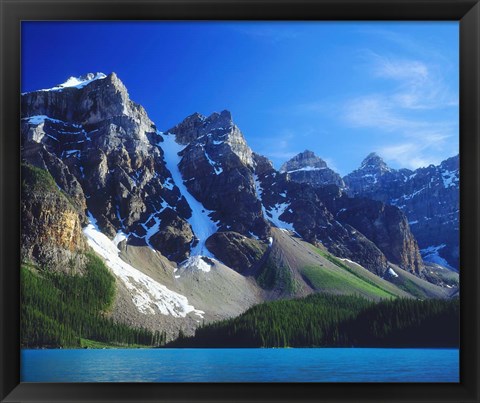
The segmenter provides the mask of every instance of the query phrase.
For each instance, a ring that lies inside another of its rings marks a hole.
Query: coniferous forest
[[[197,329],[194,337],[181,336],[167,347],[248,347],[252,348],[265,347],[459,347],[459,300],[423,300],[406,299],[384,300],[376,303],[357,296],[323,295],[315,294],[302,299],[274,301],[255,306],[236,318],[203,326]]]
[[[113,303],[115,291],[115,279],[105,266],[101,259],[92,254],[87,254],[88,261],[85,275],[67,275],[39,269],[25,263],[21,269],[21,347],[80,347],[88,344],[92,341],[119,346],[158,346],[165,343],[165,333],[153,332],[145,329],[133,328],[126,325],[117,323],[108,317],[108,311]]]

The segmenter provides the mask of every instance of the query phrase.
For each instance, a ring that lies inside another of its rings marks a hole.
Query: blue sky
[[[133,100],[143,105],[160,130],[168,129],[193,112],[208,114],[228,108],[253,150],[270,158],[278,169],[285,160],[306,149],[311,149],[343,175],[358,167],[368,152],[375,151],[393,168],[413,168],[439,162],[458,153],[458,83],[459,35],[458,22],[134,22],[24,22],[22,26],[22,92],[55,86],[70,77],[92,72],[116,72],[127,87]]]

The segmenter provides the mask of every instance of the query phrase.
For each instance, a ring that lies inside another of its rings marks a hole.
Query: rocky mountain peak
[[[112,85],[116,89],[120,91],[124,92],[128,94],[128,91],[126,87],[119,77],[117,75],[115,72],[112,72],[106,76],[104,81],[103,81],[107,86]]]
[[[316,155],[313,151],[307,150],[298,154],[282,165],[280,169],[280,173],[287,173],[290,179],[296,182],[303,183],[308,183],[317,186],[323,186],[333,184],[343,189],[345,185],[340,175],[328,167],[326,162]]]
[[[71,77],[63,83],[57,86],[50,89],[44,91],[66,88],[71,87],[81,88],[86,85],[95,80],[101,80],[107,77],[104,73],[99,72],[95,73],[88,73],[84,75],[77,77]]]
[[[197,112],[190,115],[177,125],[167,130],[166,132],[175,134],[177,142],[184,145],[188,144],[206,135],[210,135],[214,132],[231,130],[235,126],[233,122],[231,113],[226,110],[219,113],[214,111],[210,116],[207,117]]]
[[[217,112],[213,112],[207,119],[207,124],[216,125],[214,126],[220,127],[224,126],[227,127],[233,124],[232,116],[230,111],[226,110],[223,110],[223,111],[219,113]]]
[[[316,156],[314,152],[309,150],[305,150],[304,152],[298,154],[282,165],[279,172],[291,172],[299,170],[306,170],[323,169],[327,168],[326,162],[317,156]]]
[[[118,124],[119,119],[127,118],[141,126],[138,131],[142,133],[154,132],[153,123],[149,120],[143,107],[131,101],[127,89],[114,72],[108,75],[101,73],[88,73],[79,77],[71,77],[66,81],[58,86],[52,88],[35,91],[23,94],[21,109],[23,118],[29,118],[42,116],[68,123],[84,125],[94,125],[101,122]]]
[[[447,159],[437,166],[431,165],[413,170],[403,169],[397,170],[388,168],[381,158],[372,152],[364,161],[361,168],[344,177],[348,193],[352,196],[372,199],[396,206],[403,211],[408,218],[409,224],[426,261],[436,262],[448,267],[459,268],[458,230],[459,214],[459,155]]]
[[[181,144],[187,144],[197,139],[200,135],[200,133],[203,129],[206,118],[205,116],[197,112],[195,112],[188,116],[181,122],[175,126],[165,131],[176,135],[176,141]]]
[[[360,169],[364,170],[385,172],[390,171],[390,169],[384,161],[379,155],[374,152],[372,152],[362,161]]]
[[[239,128],[234,124],[231,113],[226,110],[219,113],[215,112],[207,117],[198,113],[195,113],[189,116],[180,123],[167,131],[169,133],[175,134],[176,142],[183,145],[199,147],[205,151],[208,155],[207,159],[211,165],[217,166],[215,172],[220,172],[219,165],[214,162],[219,159],[227,159],[229,155],[239,159],[241,164],[253,168],[253,163],[252,152]],[[203,151],[198,150],[195,152],[202,154]]]

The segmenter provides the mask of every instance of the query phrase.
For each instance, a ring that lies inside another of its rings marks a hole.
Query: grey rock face
[[[246,142],[240,130],[233,122],[230,111],[225,110],[220,113],[214,112],[208,117],[195,113],[189,116],[176,126],[165,132],[175,134],[178,143],[186,145],[201,144],[208,147],[215,154],[220,154],[224,151],[232,153],[240,160],[240,162],[248,167],[252,167],[253,163],[252,158],[252,151]],[[233,157],[229,155],[225,157]]]
[[[312,151],[306,150],[284,163],[280,169],[280,173],[288,173],[289,177],[294,181],[302,183],[308,183],[317,186],[322,186],[332,184],[339,186],[340,188],[344,188],[345,184],[340,175],[328,167],[325,161],[315,155]]]
[[[459,269],[459,159],[458,155],[444,161],[438,166],[433,165],[413,171],[405,169],[397,170],[389,169],[380,158],[367,158],[359,169],[348,175],[344,179],[350,195],[363,197],[381,201],[396,206],[402,210],[408,218],[411,230],[415,236],[425,259],[435,263],[446,264],[456,269]]]
[[[365,199],[351,198],[344,197],[342,204],[344,206],[337,212],[336,217],[340,222],[348,224],[357,229],[377,246],[384,254],[388,260],[397,264],[403,269],[418,275],[422,274],[424,266],[416,240],[410,230],[407,219],[403,213],[397,208],[386,204]]]
[[[377,200],[381,199],[385,202],[383,192],[389,192],[391,184],[395,184],[399,185],[405,181],[405,178],[409,176],[412,172],[408,170],[399,171],[390,169],[383,160],[375,153],[371,153],[364,159],[359,168],[343,178],[348,188],[347,192],[353,196],[361,196]],[[379,192],[383,194],[373,198]]]
[[[130,100],[126,88],[113,72],[104,78],[94,80],[84,85],[32,92],[22,95],[22,141],[24,149],[23,158],[28,161],[51,172],[59,186],[76,200],[81,209],[90,211],[97,220],[101,230],[112,237],[119,229],[129,234],[132,242],[151,245],[150,239],[156,231],[161,212],[167,208],[179,211],[185,217],[192,213],[189,206],[181,195],[164,163],[162,150],[157,143],[162,139],[157,135],[155,126],[148,117],[144,109]],[[156,237],[155,248],[171,256],[171,238]]]
[[[190,248],[191,243],[194,241],[194,235],[190,226],[187,221],[181,218],[174,210],[167,208],[159,214],[160,222],[159,231],[154,234],[151,238],[151,243],[156,249],[161,250],[164,255],[169,259],[173,261],[182,261],[189,256]]]
[[[212,235],[207,241],[208,248],[224,263],[240,273],[245,273],[256,263],[260,261],[267,249],[266,245],[260,241],[243,236],[241,234],[229,231],[224,232],[218,232]]]
[[[253,154],[239,129],[233,122],[230,112],[224,111],[220,113],[214,113],[207,118],[198,114],[191,115],[178,125],[168,131],[176,135],[177,142],[182,143],[189,142],[181,153],[182,158],[179,167],[186,185],[191,194],[204,205],[207,209],[215,211],[213,219],[220,222],[220,230],[234,231],[246,235],[252,233],[262,238],[266,237],[268,233],[268,225],[263,218],[261,207],[256,195],[253,177]]]
[[[85,264],[84,257],[81,253],[86,250],[86,243],[83,236],[81,215],[66,195],[56,188],[54,182],[49,179],[45,171],[41,171],[29,165],[23,165],[22,170],[21,232],[21,253],[22,261],[33,263],[41,267],[47,267],[53,271],[59,271],[69,274],[77,274],[82,272]]]
[[[416,241],[409,228],[405,215],[397,208],[376,201],[349,197],[337,185],[316,186],[306,183],[299,183],[291,180],[287,173],[278,173],[264,157],[254,156],[257,163],[257,183],[266,218],[275,222],[279,220],[302,236],[306,240],[314,244],[320,243],[337,256],[350,259],[358,262],[378,275],[383,275],[388,268],[388,260],[406,270],[421,276],[423,264]]]
[[[95,80],[80,88],[74,87],[57,88],[50,90],[41,90],[23,94],[21,103],[22,117],[44,115],[63,122],[75,123],[84,126],[94,125],[119,117],[128,117],[132,120],[131,124],[139,129],[132,133],[133,137],[143,138],[146,132],[151,132],[153,123],[149,120],[144,108],[130,100],[127,90],[116,74],[112,73],[104,78]]]
[[[321,243],[336,255],[357,261],[378,274],[383,274],[387,268],[387,259],[418,274],[422,267],[417,248],[402,214],[395,208],[376,202],[351,199],[337,185],[343,186],[341,178],[327,167],[325,162],[307,150],[285,165],[284,172],[277,172],[266,158],[253,153],[227,110],[207,117],[195,113],[167,132],[174,133],[177,142],[184,145],[178,167],[185,187],[205,209],[213,211],[211,217],[218,225],[219,233],[237,234],[233,236],[214,235],[207,246],[215,248],[229,240],[239,251],[234,263],[240,268],[248,264],[250,253],[244,247],[246,238],[267,239],[272,225],[293,230],[313,244]],[[192,217],[192,210],[166,166],[162,146],[163,139],[143,109],[131,101],[123,83],[113,74],[78,86],[24,94],[22,102],[22,135],[25,160],[50,171],[58,184],[75,202],[82,214],[88,211],[94,216],[103,232],[113,237],[120,230],[129,235],[128,242],[133,245],[148,245],[178,263],[188,257],[198,238],[187,221]],[[374,155],[364,163],[364,169],[389,172]]]

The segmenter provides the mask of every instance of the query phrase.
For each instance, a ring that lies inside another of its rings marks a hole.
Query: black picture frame
[[[125,0],[115,1],[73,0],[0,0],[1,25],[0,164],[0,276],[1,296],[0,343],[0,398],[2,402],[66,402],[70,401],[103,402],[137,402],[242,401],[395,402],[480,402],[479,365],[480,286],[479,282],[480,242],[479,236],[480,174],[480,6],[477,1],[467,0],[258,0]],[[19,315],[20,145],[20,22],[26,20],[139,20],[217,20],[460,20],[460,184],[461,310],[460,384],[426,383],[392,384],[333,383],[329,384],[213,384],[149,384],[118,383],[108,384],[80,383],[20,383]]]

